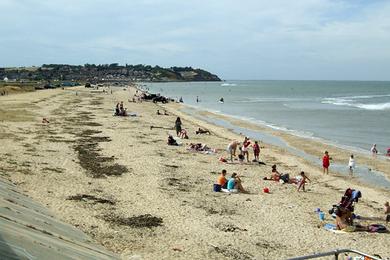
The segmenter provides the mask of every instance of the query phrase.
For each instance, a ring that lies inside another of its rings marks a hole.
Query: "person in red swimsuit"
[[[328,154],[328,151],[325,151],[323,158],[322,157],[323,171],[324,173],[328,174],[328,169],[330,165],[330,159],[331,159]]]

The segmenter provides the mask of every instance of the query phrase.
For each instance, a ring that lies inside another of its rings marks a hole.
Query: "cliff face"
[[[61,64],[45,64],[40,67],[0,68],[0,80],[7,78],[10,80],[40,80],[53,81],[57,80],[64,81],[86,81],[91,82],[114,81],[144,81],[148,82],[159,81],[221,81],[218,76],[202,69],[195,69],[191,67],[179,67],[163,68],[158,66],[140,65],[119,65],[116,63],[112,64],[99,65],[91,64],[87,64],[80,66]]]

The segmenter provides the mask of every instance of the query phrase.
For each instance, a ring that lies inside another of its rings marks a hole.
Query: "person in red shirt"
[[[324,155],[322,159],[323,171],[325,175],[325,173],[328,174],[328,169],[330,165],[330,162],[331,158],[329,156],[328,151],[325,151]]]
[[[259,158],[260,148],[257,141],[256,140],[253,146],[253,148],[254,156],[256,161],[259,161]]]

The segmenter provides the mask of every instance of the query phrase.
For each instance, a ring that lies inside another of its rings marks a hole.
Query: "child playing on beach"
[[[386,216],[386,222],[390,222],[390,206],[389,202],[386,202],[384,205],[384,212]]]
[[[303,170],[300,174],[301,178],[302,177],[299,183],[299,185],[297,191],[299,192],[301,188],[302,188],[302,189],[305,193],[305,186],[306,180],[307,180],[311,182],[311,181],[305,174]]]
[[[259,158],[260,148],[258,144],[258,140],[257,142],[256,140],[253,146],[253,149],[255,161],[259,161]]]
[[[373,145],[370,150],[373,156],[376,156],[378,152],[377,147],[376,149],[376,144],[373,144]]]
[[[323,158],[322,157],[323,171],[324,173],[328,174],[328,169],[330,165],[330,162],[331,158],[329,156],[328,151],[325,151]]]
[[[354,156],[352,153],[349,159],[349,163],[348,164],[351,177],[353,173],[353,171],[354,167],[355,169],[355,163]]]

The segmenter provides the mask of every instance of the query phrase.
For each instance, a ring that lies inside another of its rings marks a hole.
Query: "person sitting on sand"
[[[310,181],[311,183],[311,180],[305,175],[304,171],[301,171],[300,175],[301,177],[301,181],[300,179],[299,185],[297,191],[299,192],[301,188],[302,188],[302,189],[305,193],[305,188],[306,180]]]
[[[157,115],[161,115],[160,111],[158,109],[156,113]]]
[[[273,166],[272,164],[272,171],[271,178],[275,181],[279,181],[281,176],[281,174],[277,171],[276,167],[278,167],[274,164]]]
[[[168,115],[167,116],[169,115],[165,109],[164,111],[164,115]]]
[[[238,173],[233,173],[231,177],[228,181],[227,185],[227,189],[230,191],[235,191],[235,190],[239,191],[243,193],[247,193],[247,191],[243,188],[241,180],[237,174]]]
[[[174,139],[172,135],[169,135],[168,137],[167,144],[169,145],[178,146],[178,144],[175,139]]]
[[[345,230],[349,228],[349,230],[353,231],[354,229],[350,227],[353,227],[353,222],[352,213],[351,211],[347,209],[342,207],[338,207],[337,211],[335,212],[336,214],[336,229],[339,230]]]
[[[116,104],[115,112],[115,116],[119,116],[120,112],[119,105],[121,104],[119,103]]]
[[[217,180],[217,184],[218,184],[222,187],[220,188],[226,189],[227,187],[227,182],[228,182],[226,178],[227,171],[224,169],[223,169],[220,175]]]
[[[179,134],[179,137],[183,139],[189,139],[188,134],[187,136],[187,131],[184,129],[182,129]]]
[[[206,130],[199,128],[198,129],[196,132],[196,134],[211,134],[209,130]]]
[[[228,144],[227,150],[230,156],[230,159],[233,163],[233,156],[236,156],[236,152],[239,142],[235,140]]]
[[[386,202],[384,205],[384,212],[386,216],[386,222],[390,222],[390,206],[389,202]]]

